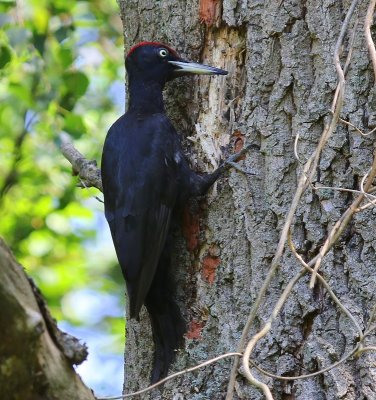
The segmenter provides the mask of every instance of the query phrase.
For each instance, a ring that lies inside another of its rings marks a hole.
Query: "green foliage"
[[[0,69],[4,68],[11,60],[11,51],[9,47],[5,45],[1,45],[0,48]]]
[[[108,228],[98,221],[104,207],[92,197],[99,194],[94,190],[82,190],[75,187],[76,179],[71,174],[71,167],[58,150],[59,135],[63,130],[74,137],[75,145],[89,158],[99,160],[106,131],[122,110],[116,109],[113,99],[109,95],[109,89],[114,81],[123,81],[122,29],[115,0],[74,1],[70,0],[30,0],[17,6],[13,0],[1,0],[0,6],[0,234],[12,248],[17,258],[34,278],[46,297],[55,317],[77,324],[81,321],[60,307],[65,296],[83,288],[90,288],[98,292],[123,294],[124,288],[112,247],[102,248],[97,233]],[[114,320],[110,329],[117,334],[123,334],[121,324]]]

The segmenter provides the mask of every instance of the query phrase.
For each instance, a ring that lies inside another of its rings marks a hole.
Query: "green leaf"
[[[45,50],[45,46],[47,37],[44,33],[40,33],[35,31],[33,33],[33,40],[35,48],[36,48],[41,55],[43,55]]]
[[[47,30],[50,17],[48,10],[49,9],[42,4],[41,4],[36,7],[34,6],[33,12],[34,10],[33,21],[35,31],[39,34],[44,34]]]
[[[61,47],[59,50],[59,58],[61,62],[61,64],[64,69],[68,67],[72,64],[73,60],[73,58],[72,49],[68,48]]]
[[[75,94],[76,98],[80,97],[85,94],[89,84],[89,81],[87,77],[84,73],[76,71],[72,71],[74,72],[68,72],[63,75],[63,80],[68,91],[69,92]]]
[[[5,12],[9,9],[15,6],[16,2],[15,0],[1,0],[0,3],[0,12]]]
[[[24,84],[18,83],[10,83],[8,89],[8,93],[14,95],[17,99],[17,103],[20,104],[24,104],[29,107],[32,107],[33,102],[32,101],[32,95],[28,87],[23,83]]]
[[[78,115],[70,112],[68,112],[65,117],[64,122],[63,130],[64,130],[76,138],[79,138],[82,134],[86,133],[86,127],[81,116]]]
[[[73,27],[71,26],[62,26],[54,32],[54,34],[56,38],[59,42],[61,42],[67,38],[69,37],[73,30]]]
[[[12,57],[11,52],[11,51],[8,46],[2,45],[0,47],[0,69],[4,68],[11,60]]]

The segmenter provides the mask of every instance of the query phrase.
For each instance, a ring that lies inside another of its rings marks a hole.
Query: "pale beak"
[[[178,68],[174,69],[174,74],[179,75],[191,74],[210,75],[226,75],[229,73],[226,71],[221,69],[206,65],[192,62],[180,61],[167,61],[171,64]]]

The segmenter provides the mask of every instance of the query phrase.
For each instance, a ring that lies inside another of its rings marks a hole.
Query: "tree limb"
[[[61,145],[60,147],[63,154],[68,161],[72,164],[73,174],[78,175],[83,182],[86,187],[94,187],[98,189],[102,192],[103,190],[100,170],[97,166],[97,162],[94,160],[88,160],[75,148],[68,135],[64,134],[60,134]]]
[[[82,360],[82,353],[74,355],[77,349],[85,351],[85,347],[73,339],[74,345],[68,351],[69,343],[64,343],[56,337],[57,327],[51,328],[51,317],[46,317],[46,306],[42,297],[31,283],[23,269],[14,258],[10,250],[0,238],[0,357],[1,361],[0,374],[0,399],[58,399],[94,400],[94,396],[90,389],[85,386],[72,367],[72,359]],[[65,355],[70,354],[70,361]]]

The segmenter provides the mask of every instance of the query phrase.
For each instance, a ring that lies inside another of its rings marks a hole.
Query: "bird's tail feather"
[[[174,299],[173,283],[169,273],[169,257],[161,257],[156,274],[149,292],[145,300],[145,305],[148,311],[151,322],[153,339],[155,347],[153,368],[152,371],[151,382],[154,383],[164,378],[167,374],[170,366],[175,359],[177,350],[183,345],[183,336],[186,331],[186,324],[182,316],[179,308]]]

